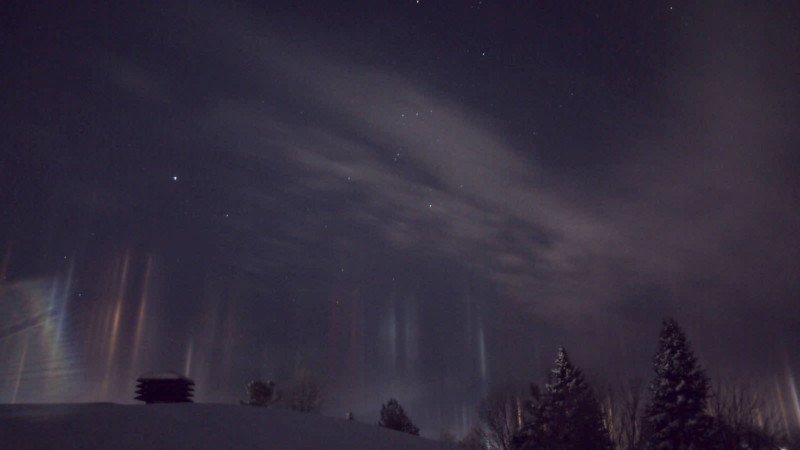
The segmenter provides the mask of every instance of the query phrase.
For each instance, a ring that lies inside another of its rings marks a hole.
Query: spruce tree
[[[655,376],[650,386],[650,402],[646,408],[643,419],[644,444],[646,449],[672,450],[685,449],[702,449],[709,448],[711,444],[707,439],[711,429],[711,418],[706,414],[709,382],[692,351],[684,333],[673,319],[666,319],[663,324],[659,339],[659,347],[653,363]]]
[[[604,450],[613,448],[603,418],[602,411],[593,391],[586,381],[580,369],[573,366],[564,348],[560,347],[544,393],[539,400],[531,403],[531,419],[526,431],[516,441],[518,448],[528,448]]]
[[[392,398],[388,402],[387,404],[382,405],[380,416],[381,416],[378,425],[384,427],[391,429],[408,433],[414,435],[419,435],[419,429],[413,424],[400,405],[397,400]]]

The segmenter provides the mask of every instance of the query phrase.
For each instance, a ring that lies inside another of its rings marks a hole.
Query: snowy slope
[[[0,449],[149,449],[333,449],[436,450],[453,449],[453,446],[367,424],[278,409],[216,404],[180,404],[126,405],[103,403],[88,404],[0,405]]]

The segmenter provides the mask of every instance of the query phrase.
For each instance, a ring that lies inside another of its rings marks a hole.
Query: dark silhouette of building
[[[137,380],[136,396],[135,399],[149,404],[154,403],[185,403],[192,402],[192,398],[194,389],[194,383],[192,380],[174,372],[150,372],[140,376]]]

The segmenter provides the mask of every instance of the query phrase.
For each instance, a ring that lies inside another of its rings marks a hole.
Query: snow
[[[148,372],[143,374],[139,376],[138,380],[188,380],[187,378],[177,373],[176,372],[165,372]]]
[[[17,449],[117,449],[317,449],[452,450],[458,447],[368,424],[281,409],[222,404],[174,404],[128,405],[105,403],[84,404],[52,404],[0,405],[0,448]]]

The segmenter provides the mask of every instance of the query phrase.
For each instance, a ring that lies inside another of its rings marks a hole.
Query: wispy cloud
[[[795,284],[790,273],[799,252],[795,230],[800,226],[789,174],[781,169],[791,134],[775,86],[763,83],[748,72],[736,72],[737,62],[687,60],[685,70],[667,74],[664,111],[655,112],[662,125],[642,124],[642,132],[629,144],[637,147],[633,158],[620,164],[596,185],[550,170],[538,161],[536,151],[518,147],[489,114],[464,106],[452,92],[437,91],[418,79],[349,58],[343,49],[294,42],[234,13],[218,12],[193,18],[208,32],[197,36],[206,51],[200,56],[217,67],[235,67],[224,75],[226,89],[209,92],[198,112],[198,127],[237,157],[259,168],[280,168],[280,180],[265,184],[258,170],[248,175],[236,174],[255,209],[296,211],[271,220],[265,241],[297,250],[306,245],[329,248],[332,253],[356,246],[384,246],[470,266],[497,284],[503,296],[540,317],[558,318],[565,325],[586,316],[609,316],[611,323],[636,322],[638,307],[631,306],[632,298],[661,314],[678,314],[688,308],[710,318],[722,307],[744,308],[761,303],[765,295],[776,309],[789,303]],[[666,304],[647,298],[654,288],[668,292]],[[722,33],[709,40],[716,49],[731,45]],[[773,56],[750,53],[767,65]]]

